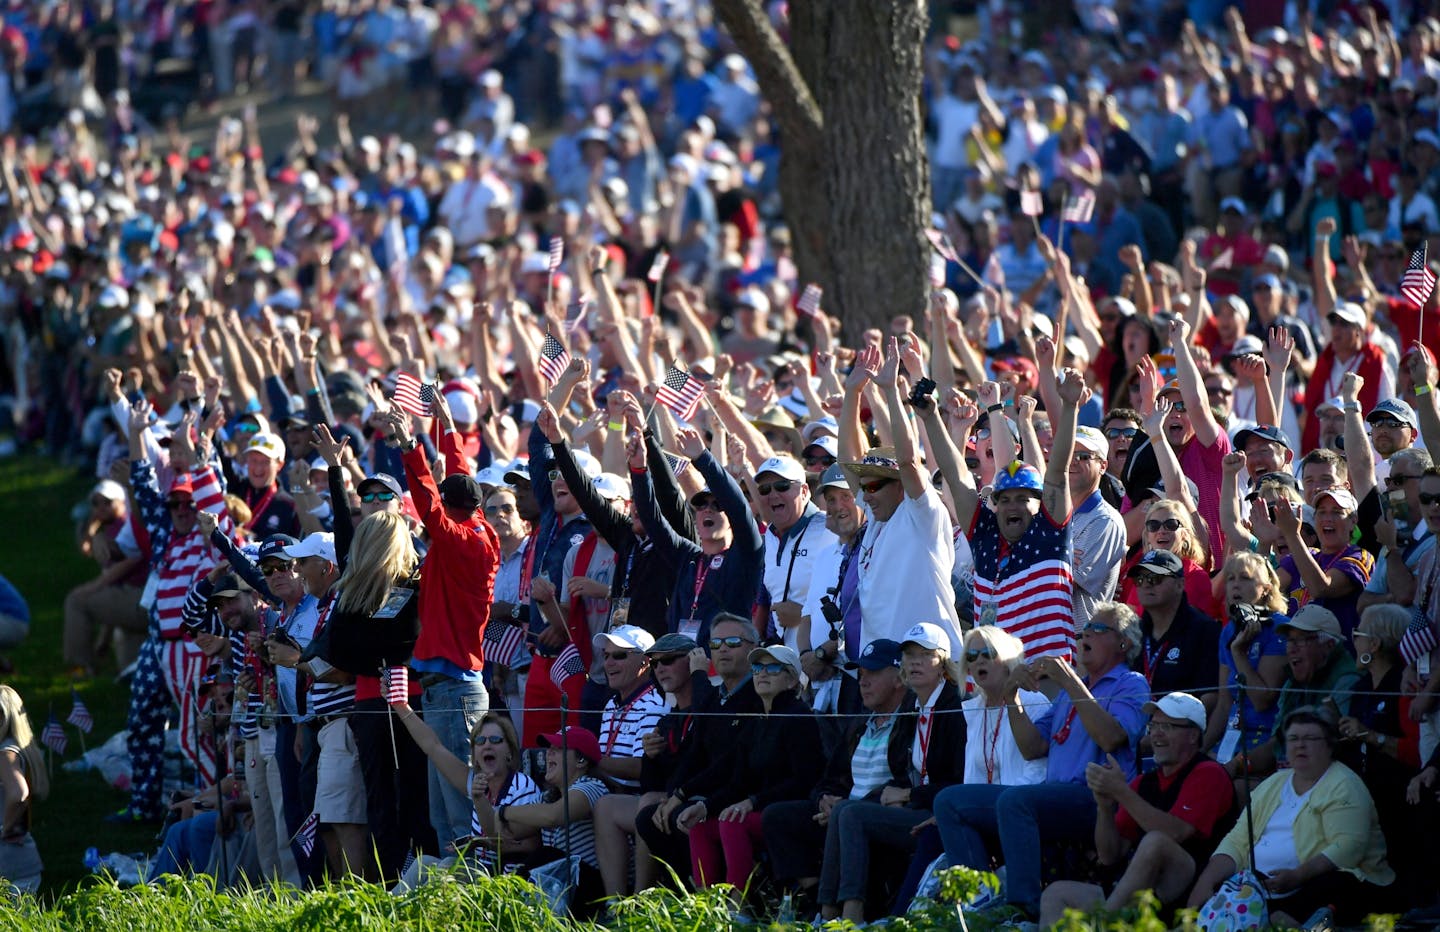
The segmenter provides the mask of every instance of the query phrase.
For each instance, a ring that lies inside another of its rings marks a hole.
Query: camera
[[[1247,625],[1258,624],[1263,626],[1270,618],[1270,612],[1266,608],[1249,604],[1234,604],[1229,607],[1229,620],[1232,624],[1233,630],[1230,639],[1231,643]]]
[[[907,403],[913,406],[921,403],[936,391],[937,383],[928,377],[921,377],[914,385],[907,399]]]
[[[838,591],[833,588],[820,598],[821,611],[830,628],[830,639],[838,641],[842,640],[843,628],[843,614],[833,597]]]

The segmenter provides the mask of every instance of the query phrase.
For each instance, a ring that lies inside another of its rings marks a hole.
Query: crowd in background
[[[1436,297],[1426,249],[1440,230],[1440,24],[1415,3],[1079,3],[1041,24],[1004,1],[974,10],[978,38],[957,39],[943,4],[925,48],[925,110],[933,205],[933,299],[867,331],[800,277],[777,177],[781,141],[748,62],[714,24],[709,4],[290,2],[12,5],[4,14],[0,155],[0,397],[8,445],[94,467],[96,482],[76,538],[98,573],[65,599],[63,661],[79,682],[113,668],[129,676],[130,797],[116,821],[165,824],[152,871],[307,884],[347,873],[412,888],[442,869],[536,873],[578,857],[572,912],[598,916],[609,898],[660,883],[734,884],[737,909],[863,921],[907,909],[942,863],[1005,868],[1003,889],[971,907],[1048,926],[1068,907],[1125,906],[1138,889],[1205,912],[1248,870],[1266,887],[1271,918],[1297,924],[1432,907],[1440,765],[1440,491]],[[33,890],[42,868],[28,813],[47,783],[19,697],[0,689],[0,875]],[[195,144],[177,129],[188,99],[165,90],[175,60],[187,62],[201,107],[243,90],[287,95],[315,80],[334,90],[335,126],[303,113],[283,149],[263,144],[255,106]],[[29,609],[9,587],[0,595],[0,651],[29,635]],[[178,735],[186,798],[172,807],[163,763],[166,734]]]

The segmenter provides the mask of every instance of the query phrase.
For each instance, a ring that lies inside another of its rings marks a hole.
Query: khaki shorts
[[[321,824],[365,824],[367,820],[366,794],[356,746],[348,720],[341,717],[322,726],[318,738],[320,750],[317,767],[317,785],[315,801],[315,810]]]

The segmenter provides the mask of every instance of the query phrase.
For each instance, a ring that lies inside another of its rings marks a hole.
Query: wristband
[[[624,428],[624,422],[610,421],[607,424],[608,429],[613,432],[621,432]]]
[[[1361,405],[1357,402],[1343,403],[1342,410],[1346,413],[1355,413],[1357,414],[1361,412]]]
[[[1414,388],[1414,394],[1417,396],[1421,396],[1428,394],[1432,391],[1432,387],[1428,385],[1416,385]]]
[[[998,411],[1003,411],[1004,407],[1004,403],[998,403],[986,407],[986,413],[994,413]]]

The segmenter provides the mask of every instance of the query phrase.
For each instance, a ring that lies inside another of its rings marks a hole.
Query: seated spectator
[[[1048,657],[1013,670],[1005,686],[1007,720],[1021,754],[1029,761],[1048,756],[1046,781],[1040,784],[1008,786],[966,784],[949,788],[936,797],[936,819],[950,861],[985,871],[996,854],[1006,866],[1005,909],[1033,920],[1038,914],[1042,882],[1042,853],[1063,841],[1091,842],[1096,801],[1085,782],[1087,764],[1113,761],[1127,780],[1135,775],[1135,751],[1143,726],[1142,706],[1150,700],[1146,679],[1129,667],[1140,652],[1139,620],[1127,606],[1108,602],[1096,610],[1081,636],[1080,659],[1087,673],[1083,677],[1068,662]],[[1054,703],[1025,712],[1013,699],[1020,689],[1036,690],[1039,680],[1060,688]]]
[[[1157,769],[1126,782],[1113,758],[1103,764],[1091,763],[1086,767],[1086,781],[1096,801],[1095,845],[1100,864],[1122,873],[1107,897],[1100,886],[1063,880],[1046,888],[1041,900],[1040,927],[1051,928],[1069,908],[1088,909],[1101,902],[1112,912],[1125,908],[1139,891],[1152,890],[1162,906],[1172,905],[1187,896],[1201,864],[1206,863],[1233,808],[1233,791],[1224,769],[1203,754],[1201,745],[1206,721],[1205,706],[1188,693],[1173,692],[1143,707],[1150,717],[1146,730]]]
[[[63,658],[73,675],[93,676],[97,638],[111,643],[118,669],[123,670],[136,659],[147,621],[146,614],[139,605],[147,575],[145,558],[135,534],[135,523],[130,514],[124,486],[107,478],[96,484],[89,495],[90,513],[78,529],[81,552],[99,563],[101,574],[73,589],[65,598]]]
[[[1387,862],[1385,845],[1372,796],[1361,778],[1333,757],[1340,738],[1336,716],[1322,706],[1303,706],[1288,713],[1280,727],[1291,768],[1273,775],[1255,789],[1246,812],[1222,841],[1194,885],[1187,904],[1194,909],[1206,902],[1223,880],[1240,870],[1254,870],[1266,886],[1270,921],[1276,925],[1297,926],[1321,907],[1333,906],[1337,924],[1356,923],[1379,902],[1388,902],[1396,875]],[[1253,853],[1246,834],[1253,823]]]
[[[755,863],[754,847],[763,840],[763,810],[773,802],[804,798],[813,786],[823,763],[818,730],[812,711],[796,694],[804,679],[795,651],[780,645],[752,650],[749,655],[755,693],[760,697],[762,715],[743,719],[721,766],[714,767],[708,779],[700,778],[675,822],[690,838],[693,880],[699,889],[721,881],[732,885],[737,899],[747,889]]]

